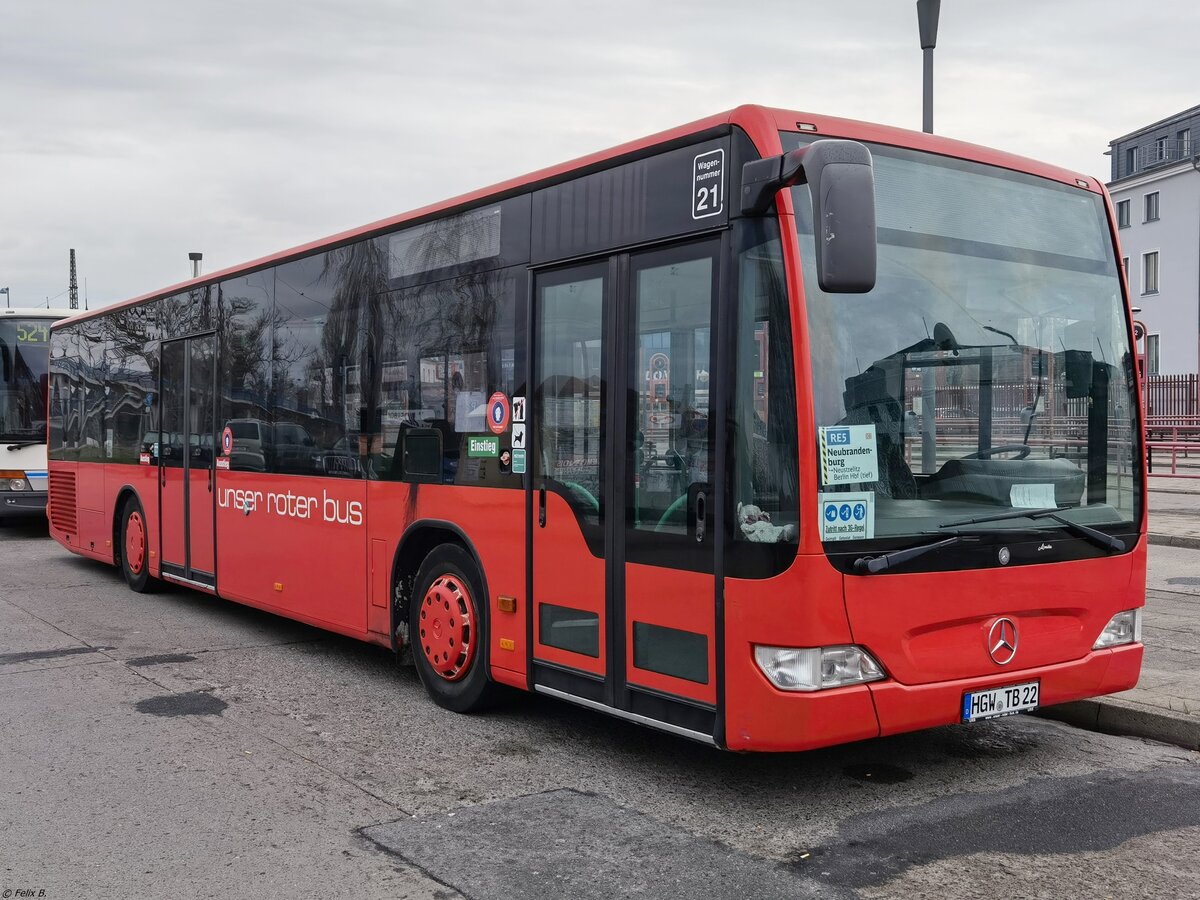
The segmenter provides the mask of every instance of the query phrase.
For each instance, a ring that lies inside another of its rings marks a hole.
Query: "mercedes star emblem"
[[[1013,620],[1006,618],[999,618],[993,624],[988,634],[987,649],[992,660],[998,665],[1006,665],[1012,661],[1016,653],[1018,642],[1017,628]]]

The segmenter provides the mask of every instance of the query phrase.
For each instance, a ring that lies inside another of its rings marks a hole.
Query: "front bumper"
[[[1039,706],[1043,707],[1126,690],[1136,686],[1140,672],[1145,645],[1138,643],[1092,652],[1081,659],[1065,663],[1013,671],[981,677],[913,686],[888,681],[870,685],[880,728],[880,736],[959,722],[963,693],[1032,681],[1040,681]]]
[[[963,693],[1032,681],[1040,682],[1039,705],[1043,707],[1118,692],[1136,686],[1145,647],[1139,643],[1096,651],[1074,661],[956,680],[909,686],[892,680],[810,693],[790,693],[775,689],[759,671],[744,673],[746,677],[730,677],[737,687],[731,686],[727,708],[726,743],[729,749],[760,751],[801,751],[921,729],[960,723]]]
[[[0,494],[0,519],[19,518],[29,518],[37,516],[45,517],[48,498],[48,491],[6,491]]]

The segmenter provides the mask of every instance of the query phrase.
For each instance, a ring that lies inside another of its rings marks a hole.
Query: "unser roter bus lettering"
[[[363,522],[363,510],[361,501],[345,501],[329,496],[327,491],[322,491],[322,498],[288,492],[268,492],[230,488],[226,487],[218,491],[218,505],[222,508],[231,508],[247,514],[263,508],[268,514],[282,517],[308,520],[316,518],[319,510],[321,519],[326,522],[361,526]]]

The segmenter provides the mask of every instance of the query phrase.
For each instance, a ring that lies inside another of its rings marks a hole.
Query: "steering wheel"
[[[657,533],[662,532],[670,525],[669,521],[673,516],[677,516],[684,507],[689,496],[685,494],[676,499],[664,512],[653,530]]]
[[[1030,454],[1032,447],[1026,444],[1010,444],[991,447],[968,454],[962,457],[962,459],[982,459],[989,458],[995,454],[1004,453],[1016,453],[1017,455],[1011,458],[1015,460],[1025,459]]]

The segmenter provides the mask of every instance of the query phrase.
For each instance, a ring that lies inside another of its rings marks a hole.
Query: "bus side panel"
[[[780,691],[770,683],[754,661],[754,646],[809,647],[852,643],[842,596],[842,577],[822,556],[801,556],[785,573],[770,579],[725,579],[726,661],[726,745],[733,750],[803,750],[878,736],[879,726],[871,695],[866,685],[812,693]]]
[[[218,470],[216,474],[217,588],[221,597],[244,602],[367,640],[367,582],[366,493],[363,481],[331,478],[295,477]]]
[[[120,517],[123,510],[118,504],[121,491],[127,486],[133,489],[141,506],[146,524],[146,535],[151,574],[157,576],[160,572],[158,479],[158,466],[148,466],[109,463],[105,466],[104,485],[104,505],[106,520],[109,524],[116,522],[115,537],[120,540]],[[108,560],[114,563],[115,557],[110,548]]]
[[[488,620],[490,625],[488,654],[493,677],[500,682],[525,688],[527,595],[526,590],[525,493],[519,490],[435,485],[414,485],[373,482],[369,485],[371,538],[384,540],[393,551],[411,523],[430,520],[453,523],[465,536],[479,558],[487,587]],[[515,612],[501,612],[497,601],[502,597],[515,599]],[[405,560],[419,567],[420,560]]]
[[[79,551],[94,559],[104,559],[107,550],[106,543],[111,540],[110,520],[106,519],[104,497],[104,475],[106,466],[103,462],[79,462],[76,474],[76,492],[78,508],[77,545]]]
[[[526,589],[525,492],[518,490],[476,487],[464,488],[426,486],[421,488],[417,506],[418,517],[454,521],[468,537],[480,559],[487,585],[488,620],[490,625],[488,656],[493,677],[506,683],[525,687],[526,659],[526,618],[529,613]],[[499,597],[513,598],[516,602],[516,612],[509,613],[499,610]],[[520,677],[511,678],[496,674],[497,670],[504,670]]]

